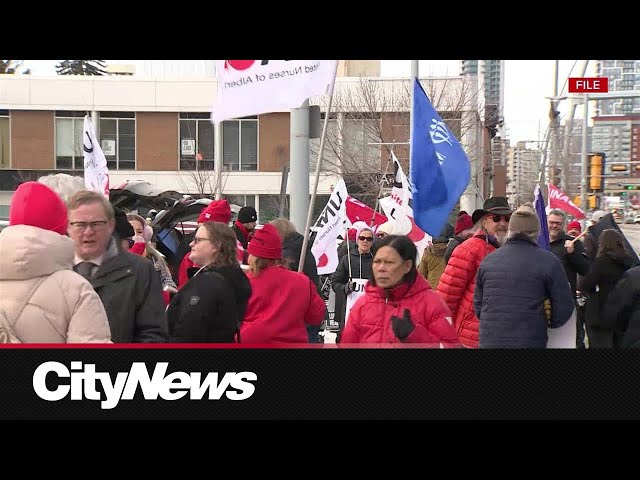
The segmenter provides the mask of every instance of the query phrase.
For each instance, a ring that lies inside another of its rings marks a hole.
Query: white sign
[[[359,298],[365,294],[365,288],[369,280],[363,279],[349,279],[354,285],[354,289],[346,298],[345,327],[348,322],[350,311],[353,306]]]
[[[105,156],[115,156],[116,154],[116,141],[112,139],[103,139],[101,143],[102,149]]]
[[[181,155],[184,156],[191,156],[195,155],[195,139],[182,139],[181,142]]]
[[[558,328],[548,328],[548,334],[547,349],[555,349],[562,348],[567,349],[576,348],[577,322],[577,313],[575,309],[567,322],[562,326]]]
[[[217,82],[217,96],[212,115],[212,121],[217,123],[229,119],[272,112],[287,112],[292,108],[300,107],[303,102],[311,97],[328,94],[335,80],[337,60],[218,60],[216,64]]]

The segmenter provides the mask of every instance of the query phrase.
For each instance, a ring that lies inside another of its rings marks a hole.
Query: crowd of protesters
[[[281,218],[260,226],[255,208],[248,206],[241,208],[233,225],[227,200],[212,201],[199,214],[198,227],[174,279],[163,254],[157,251],[149,221],[136,213],[115,209],[104,195],[75,186],[53,184],[45,179],[20,184],[11,201],[9,225],[0,234],[0,343],[193,343],[294,344],[323,342],[320,329],[327,318],[326,304],[312,251],[308,245],[302,271],[298,272],[304,237],[289,220]],[[376,227],[357,221],[337,249],[338,267],[327,279],[335,296],[335,318],[339,330],[336,342],[345,347],[361,344],[390,344],[438,348],[546,348],[552,332],[568,327],[573,336],[566,348],[616,348],[640,346],[640,262],[619,229],[606,227],[606,213],[597,211],[585,236],[578,221],[569,222],[562,210],[552,210],[547,216],[550,250],[539,247],[540,221],[532,204],[526,204],[513,211],[504,197],[492,197],[471,214],[460,211],[454,225],[447,223],[421,255],[409,236],[396,234],[393,220]]]

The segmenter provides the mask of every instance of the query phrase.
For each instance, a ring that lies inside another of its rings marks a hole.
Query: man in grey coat
[[[75,242],[74,270],[88,279],[100,297],[106,311],[111,331],[111,338],[114,343],[159,343],[167,341],[167,330],[160,280],[151,262],[145,258],[122,250],[117,239],[113,235],[115,224],[115,216],[113,208],[107,199],[100,193],[88,191],[79,191],[69,201],[69,235]]]

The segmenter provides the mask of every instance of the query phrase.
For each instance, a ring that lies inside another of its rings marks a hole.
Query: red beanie
[[[356,241],[357,233],[357,229],[353,228],[349,228],[351,229],[348,229],[348,240],[351,241]]]
[[[457,235],[461,232],[465,230],[469,229],[473,227],[473,222],[471,217],[467,213],[463,213],[457,218],[455,228],[454,234]]]
[[[571,221],[567,226],[567,231],[574,229],[577,229],[580,234],[581,232],[581,225],[579,221],[573,220],[575,221]]]
[[[33,181],[29,181],[19,185],[11,200],[9,225],[28,225],[55,232],[61,235],[66,235],[67,231],[68,223],[67,209],[65,204],[57,193],[44,184]]]
[[[203,209],[198,218],[198,223],[215,222],[228,224],[231,219],[231,211],[230,206],[227,200],[217,200],[212,202],[204,209]]]
[[[276,228],[271,224],[266,224],[260,229],[256,230],[248,245],[248,253],[253,256],[268,259],[278,259],[282,257],[282,242]]]

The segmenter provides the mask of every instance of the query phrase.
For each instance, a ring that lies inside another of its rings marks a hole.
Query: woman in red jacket
[[[292,271],[281,265],[282,249],[282,242],[276,229],[271,223],[256,231],[248,246],[250,272],[246,272],[252,288],[252,292],[240,332],[241,342],[245,344],[286,343],[308,343],[308,335],[306,325],[320,325],[325,317],[325,302],[318,293],[316,285],[304,274]]]
[[[404,343],[423,344],[427,347],[459,347],[457,335],[452,325],[451,313],[441,297],[433,291],[426,280],[418,274],[416,266],[417,250],[415,245],[408,236],[389,235],[380,240],[373,248],[373,275],[365,290],[365,295],[358,299],[352,308],[342,336],[342,344],[355,343],[378,343],[383,344]]]

